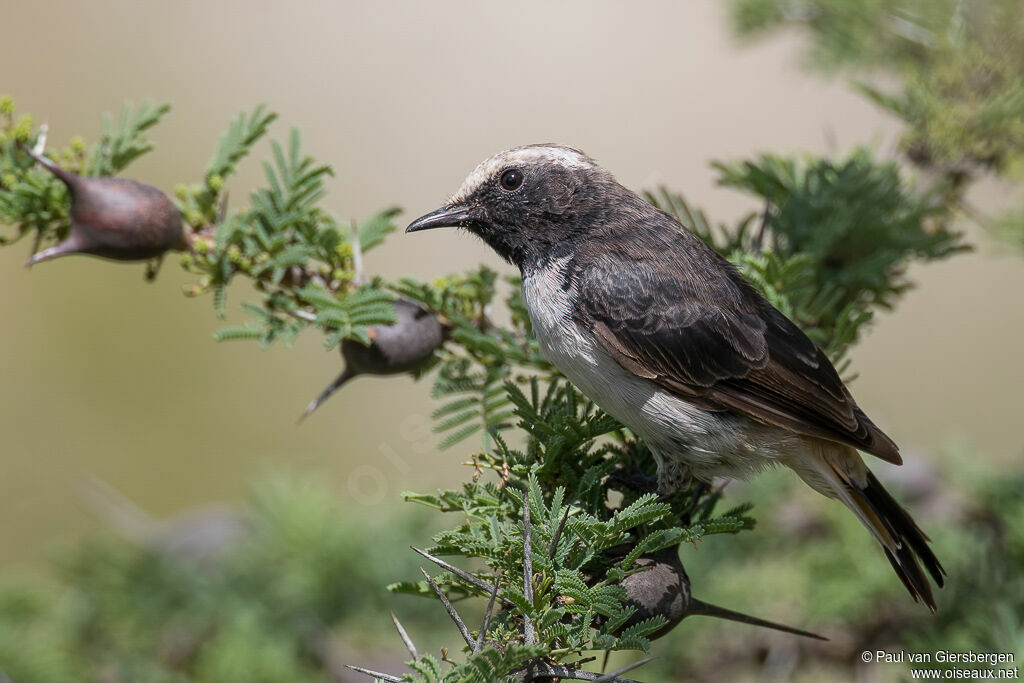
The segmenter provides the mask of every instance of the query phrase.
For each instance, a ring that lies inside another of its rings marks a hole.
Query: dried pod
[[[118,260],[144,260],[160,255],[168,250],[186,248],[180,214],[170,199],[155,187],[125,178],[93,178],[80,176],[61,167],[51,160],[23,146],[23,151],[52,173],[66,185],[71,196],[70,229],[67,238],[58,244],[33,255],[27,264],[31,265],[67,254],[87,254]]]
[[[397,299],[395,303],[396,323],[388,325],[377,325],[370,328],[371,345],[367,346],[352,340],[346,340],[341,345],[341,354],[345,362],[345,369],[320,395],[309,404],[299,419],[300,423],[348,381],[360,375],[390,375],[408,372],[416,369],[431,358],[433,353],[444,341],[445,333],[441,324],[433,314],[416,303],[406,299]]]
[[[663,628],[651,635],[651,639],[660,637],[669,632],[685,618],[694,615],[704,615],[748,624],[821,640],[825,639],[815,634],[705,603],[692,596],[690,581],[678,556],[677,549],[673,547],[638,559],[637,566],[645,569],[623,579],[620,584],[626,591],[628,598],[627,604],[637,610],[624,625],[623,629],[659,615],[664,617],[669,621]]]

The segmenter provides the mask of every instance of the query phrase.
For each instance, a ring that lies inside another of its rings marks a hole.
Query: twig
[[[552,537],[548,552],[548,559],[553,560],[556,553],[560,538],[566,524],[571,509],[567,507],[566,511],[559,523]]]
[[[694,518],[709,512],[717,502],[719,496],[729,482],[724,482],[719,486],[713,488],[703,500],[684,513],[684,517],[687,521],[684,523],[689,524]]]
[[[533,607],[533,579],[532,556],[531,527],[531,521],[529,499],[529,489],[523,493],[523,519],[524,539],[523,562],[524,584],[523,595],[528,603]],[[524,614],[524,640],[526,645],[535,644],[536,640],[534,627],[528,614]]]
[[[483,590],[489,594],[497,590],[497,586],[492,585],[453,565],[414,546],[409,546],[412,550],[469,583]],[[515,603],[501,595],[499,590],[498,596],[506,606],[515,606]]]
[[[650,656],[626,666],[608,674],[603,675],[595,680],[595,683],[608,683],[617,680],[619,675],[626,673],[642,666],[656,658],[655,656]]]
[[[763,242],[766,230],[768,218],[771,206],[771,198],[766,196],[765,206],[761,218],[760,224],[752,245],[752,249],[755,254],[761,254],[762,250]]]
[[[350,669],[376,679],[384,680],[390,683],[402,683],[402,678],[396,677],[364,668],[352,665],[345,665]]]
[[[455,623],[459,630],[464,640],[471,650],[474,646],[474,642],[470,633],[464,622],[448,598],[427,572],[421,567],[421,571],[426,578],[427,582],[437,595],[441,601],[450,617]]]
[[[229,197],[229,193],[225,189],[221,197],[216,218],[217,224],[223,223],[227,215]]]
[[[578,668],[584,664],[591,662],[596,661],[597,657],[595,656],[591,656],[578,660],[571,665],[571,668]],[[606,651],[606,655],[609,651]]]
[[[515,673],[523,673],[525,681],[532,681],[542,678],[558,678],[596,682],[600,680],[609,683],[639,683],[630,679],[614,678],[609,679],[600,674],[556,665],[551,665],[539,659],[533,659]]]
[[[391,612],[391,616],[394,624],[402,640],[410,654],[414,660],[419,659],[418,652],[412,640],[406,630],[400,622],[394,612]]]
[[[473,653],[476,654],[481,651],[485,637],[493,611],[494,606],[498,591],[498,587],[496,583],[491,595],[485,613]]]
[[[698,480],[698,482],[694,488],[686,510],[682,514],[680,520],[681,525],[687,526],[691,523],[694,515],[697,511],[700,498],[710,490],[710,485],[706,482],[702,480]]]

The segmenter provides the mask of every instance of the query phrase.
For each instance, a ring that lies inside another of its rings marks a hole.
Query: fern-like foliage
[[[521,674],[524,667],[545,667],[559,678],[589,650],[650,650],[651,639],[665,630],[665,617],[638,620],[622,582],[641,568],[641,560],[713,534],[737,533],[754,527],[749,506],[740,504],[718,513],[723,494],[699,483],[668,498],[655,493],[656,460],[645,443],[583,395],[539,354],[516,277],[502,278],[487,266],[427,282],[368,277],[362,270],[362,255],[382,243],[395,228],[396,208],[387,208],[358,224],[344,225],[322,207],[332,169],[304,152],[297,130],[283,143],[272,141],[262,183],[239,209],[226,208],[224,182],[268,131],[276,115],[260,107],[232,122],[198,183],[180,186],[176,196],[187,225],[188,247],[181,264],[198,278],[186,293],[211,294],[216,312],[225,317],[228,288],[240,277],[250,282],[262,298],[243,306],[251,321],[219,330],[217,338],[287,343],[310,328],[321,335],[328,350],[344,342],[373,344],[375,326],[394,324],[396,296],[418,302],[441,322],[446,340],[413,376],[432,379],[437,407],[433,415],[441,446],[468,448],[471,481],[433,493],[407,493],[405,499],[452,515],[455,525],[434,535],[427,555],[452,558],[435,580],[394,582],[391,591],[435,598],[498,600],[503,604],[459,661],[414,655],[409,674],[388,681],[493,681]],[[734,264],[778,308],[798,324],[846,370],[845,354],[876,310],[892,307],[910,285],[905,273],[910,262],[945,258],[964,248],[950,229],[949,194],[910,188],[895,166],[859,149],[843,159],[797,159],[766,155],[750,161],[716,165],[722,184],[752,194],[764,208],[731,225],[716,223],[674,191],[661,188],[647,194],[649,201],[678,219]],[[30,119],[14,119],[12,106],[0,99],[0,116],[6,117],[0,148],[0,220],[18,226],[18,234],[54,235],[66,210],[61,188],[17,151],[15,142],[32,142],[39,136]],[[113,172],[150,149],[143,135],[160,119],[162,108],[127,109],[118,128],[109,126],[97,150],[80,143],[58,156],[71,167]]]
[[[279,116],[261,104],[248,114],[242,113],[230,124],[228,130],[220,139],[217,147],[208,164],[203,183],[189,187],[182,185],[177,190],[178,206],[187,222],[196,229],[214,225],[222,218],[222,206],[226,198],[225,182],[237,171],[238,163],[252,152],[253,148],[268,132],[271,125]]]
[[[744,190],[768,201],[771,208],[765,215],[766,244],[783,262],[798,258],[810,260],[806,267],[799,267],[807,279],[790,290],[787,279],[774,281],[785,286],[796,311],[801,309],[821,327],[828,339],[834,339],[836,330],[862,318],[858,314],[878,309],[889,309],[911,285],[905,273],[911,259],[928,261],[947,257],[966,248],[959,234],[947,229],[949,210],[930,193],[918,194],[904,185],[894,162],[876,162],[866,149],[858,149],[844,159],[795,159],[763,154],[758,160],[729,164],[715,164],[722,185]],[[776,269],[776,275],[785,275],[785,269]],[[826,340],[819,333],[819,343]]]
[[[149,101],[137,106],[127,102],[123,105],[119,120],[116,124],[109,114],[103,115],[103,126],[101,138],[86,155],[85,162],[80,170],[82,175],[96,176],[108,176],[118,174],[134,161],[152,150],[154,146],[144,137],[147,131],[157,125],[172,108],[169,104],[155,105]]]
[[[34,146],[42,134],[28,114],[16,118],[13,98],[0,96],[0,224],[16,226],[16,234],[9,236],[0,236],[0,245],[11,243],[29,234],[33,235],[36,251],[44,244],[55,243],[67,236],[70,199],[65,186],[18,149],[17,143]],[[145,102],[137,106],[126,102],[116,123],[110,114],[104,114],[101,139],[89,146],[80,137],[74,137],[66,148],[47,152],[53,159],[67,168],[82,175],[97,177],[118,174],[136,160],[155,148],[145,134],[160,122],[171,109],[170,105]]]
[[[926,171],[949,209],[965,209],[965,197],[972,182],[989,175],[1016,181],[1024,158],[1024,55],[1024,33],[1020,29],[1024,7],[1016,0],[881,0],[867,4],[858,0],[731,0],[734,27],[741,36],[759,35],[788,24],[798,27],[808,37],[807,64],[823,72],[852,72],[856,90],[903,124],[900,143],[907,162]],[[996,217],[994,233],[1014,244],[1024,244],[1022,223]],[[969,219],[987,224],[991,221],[971,209],[964,213]]]

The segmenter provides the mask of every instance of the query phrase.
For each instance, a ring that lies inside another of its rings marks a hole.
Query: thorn
[[[38,155],[42,155],[44,153],[46,145],[48,132],[48,123],[43,123],[40,127],[40,132],[35,145],[33,148],[33,152]]]
[[[354,377],[355,373],[350,372],[350,370],[347,366],[344,371],[318,396],[312,401],[308,405],[304,411],[297,420],[296,424],[299,425],[332,395],[346,383]]]
[[[688,613],[690,615],[703,615],[775,630],[810,638],[825,641],[830,640],[823,636],[788,626],[772,622],[731,610],[712,605],[691,597]]]
[[[614,671],[595,679],[594,683],[608,683],[617,679],[619,675],[626,673],[642,666],[657,658],[654,656],[650,656]]]
[[[70,253],[69,248],[65,241],[39,252],[35,253],[28,259],[24,265],[26,268],[30,268],[36,264],[56,258],[65,254]]]
[[[391,612],[391,617],[400,637],[414,660],[419,659],[418,651],[403,625],[399,621],[394,612]]]
[[[421,567],[420,569],[429,584],[441,601],[450,617],[455,623],[468,647],[472,650],[474,646],[474,642],[468,629],[463,621],[448,598],[427,572]]]
[[[456,567],[445,561],[430,554],[425,551],[414,546],[409,546],[412,550],[446,570],[452,573],[466,581],[472,585],[483,590],[488,593],[495,592],[498,588]],[[498,596],[504,604],[510,606],[516,606],[513,602],[501,596],[499,591]]]
[[[548,552],[548,559],[552,561],[556,553],[560,538],[568,518],[571,509],[567,507],[566,511],[559,523],[552,537]]]
[[[533,580],[532,557],[531,526],[531,521],[529,499],[529,489],[523,493],[523,518],[524,540],[523,561],[524,583],[523,595],[528,603],[533,607]],[[524,639],[526,645],[534,645],[536,641],[534,628],[529,616],[524,613]]]
[[[498,591],[497,580],[490,597],[485,613],[483,621],[473,653],[476,654],[481,651],[485,637],[493,611],[494,606]]]
[[[228,209],[229,193],[225,190],[222,195],[219,205],[216,220],[217,224],[222,223],[226,217]]]
[[[361,244],[357,222],[353,218],[352,222],[351,239],[353,254],[353,268],[354,272],[353,283],[358,286],[364,283],[364,276]]]
[[[317,318],[316,314],[302,309],[285,310],[283,312],[295,318],[309,322],[316,322]]]
[[[347,668],[363,674],[370,677],[386,681],[390,683],[402,683],[402,679],[398,677],[393,676],[379,672],[374,671],[364,668],[352,665],[346,665]]]

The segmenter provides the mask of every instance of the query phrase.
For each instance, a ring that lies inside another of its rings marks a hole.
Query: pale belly
[[[678,487],[689,473],[706,480],[716,476],[745,477],[801,451],[802,441],[796,434],[733,413],[707,411],[677,398],[650,381],[633,375],[620,366],[588,331],[570,320],[567,314],[573,304],[574,292],[555,286],[560,276],[556,269],[524,279],[523,290],[525,303],[542,353],[584,394],[642,438],[652,450],[659,464],[659,487],[666,493]]]

